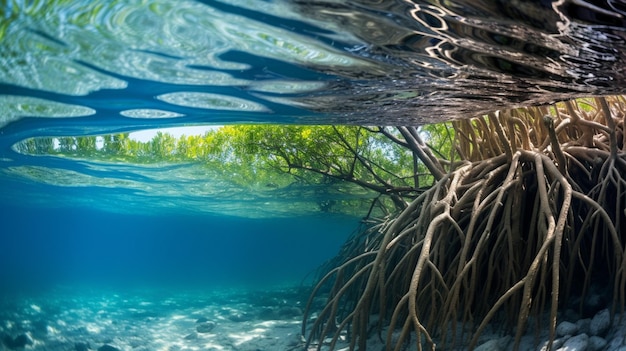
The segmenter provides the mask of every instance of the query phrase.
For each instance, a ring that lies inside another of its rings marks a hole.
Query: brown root
[[[340,338],[348,337],[350,349],[366,350],[368,340],[376,331],[388,350],[401,350],[412,341],[420,351],[424,347],[434,350],[436,342],[447,348],[466,341],[473,349],[487,325],[503,325],[502,332],[511,333],[514,329],[516,348],[531,318],[536,321],[536,330],[550,328],[550,339],[554,339],[558,308],[586,295],[600,271],[612,290],[613,308],[623,310],[626,299],[625,208],[626,198],[626,155],[624,151],[624,98],[591,99],[554,105],[548,121],[545,117],[549,112],[548,107],[500,112],[484,118],[455,122],[458,152],[466,161],[442,177],[395,218],[379,222],[364,233],[368,244],[342,253],[343,260],[322,278],[314,290],[305,312],[302,334],[307,334],[307,347],[315,343],[320,351],[323,339],[330,338],[331,351]],[[320,296],[326,296],[325,304],[310,323],[314,302]],[[541,324],[545,312],[549,317]],[[573,283],[582,279],[582,286]]]

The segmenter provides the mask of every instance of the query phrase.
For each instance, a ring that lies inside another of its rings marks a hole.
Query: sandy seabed
[[[201,289],[184,291],[160,289],[131,290],[127,291],[89,288],[60,287],[45,293],[3,296],[0,301],[0,350],[75,351],[97,350],[104,351],[157,350],[178,351],[207,350],[267,351],[274,350],[302,350],[301,324],[302,310],[308,296],[305,289],[287,288],[271,290],[219,289]]]
[[[283,287],[267,289],[245,288],[205,288],[189,289],[167,288],[95,288],[91,286],[60,286],[52,289],[16,294],[0,293],[0,351],[22,350],[27,351],[219,351],[306,351],[301,329],[303,310],[310,293],[310,287]],[[592,318],[562,315],[557,330],[557,339],[550,350],[558,351],[626,351],[626,319],[617,314],[611,324],[608,309],[603,309]],[[505,351],[513,349],[513,338],[490,329],[481,336],[476,351]],[[522,338],[521,351],[546,351],[547,329],[539,334],[530,333]],[[368,341],[368,350],[378,351],[386,349],[383,340],[375,334]],[[349,349],[344,333],[334,349],[340,351]],[[327,340],[320,347],[324,351],[329,350]],[[457,345],[454,350],[467,350],[467,346]],[[415,344],[408,344],[407,350],[416,351]],[[318,345],[309,345],[308,350],[316,350]],[[313,304],[322,304],[321,299]]]

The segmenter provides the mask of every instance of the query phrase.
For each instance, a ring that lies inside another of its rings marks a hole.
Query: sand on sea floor
[[[236,351],[305,351],[305,346],[301,331],[303,309],[309,297],[310,287],[295,287],[271,289],[236,289],[232,288],[170,289],[158,288],[136,289],[108,289],[88,287],[66,286],[27,294],[0,294],[0,351],[26,350],[41,351],[197,351],[231,350]],[[611,326],[608,309],[602,309],[592,317],[582,318],[575,313],[564,313],[559,316],[558,334],[552,349],[566,348],[575,343],[589,345],[582,349],[590,351],[614,351],[626,349],[626,319],[616,314]],[[490,326],[496,328],[482,334],[478,344],[485,350],[511,350],[513,339],[511,335],[503,335],[500,327]],[[548,339],[547,330],[538,335],[531,331],[521,339],[520,351],[539,351]],[[382,330],[379,336],[376,332],[367,340],[368,350],[382,350],[385,346],[384,342],[386,331]],[[343,334],[335,347],[337,351],[348,350],[347,336]],[[415,339],[407,345],[407,351],[417,350]],[[466,351],[468,346],[462,343],[454,349]],[[320,350],[327,351],[329,340],[325,340]],[[318,345],[309,345],[308,350],[316,350]]]
[[[301,324],[302,308],[307,296],[300,288],[258,291],[234,289],[182,291],[150,290],[134,291],[70,288],[64,287],[45,294],[29,295],[16,295],[0,300],[0,334],[4,338],[15,338],[26,334],[28,341],[25,350],[58,351],[89,349],[96,350],[108,344],[119,350],[137,351],[150,350],[226,350],[254,351],[259,350],[302,350]],[[1,342],[0,350],[11,350],[6,342]]]

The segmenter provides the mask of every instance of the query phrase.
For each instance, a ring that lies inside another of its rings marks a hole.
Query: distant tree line
[[[41,137],[28,139],[17,144],[14,149],[24,154],[57,156],[115,162],[149,163],[172,162],[199,162],[228,177],[235,178],[240,185],[263,184],[279,187],[296,182],[313,183],[346,181],[375,192],[394,202],[393,208],[402,209],[423,188],[430,186],[434,180],[431,168],[414,153],[415,146],[406,141],[408,137],[421,143],[423,137],[433,143],[432,151],[447,159],[453,158],[451,125],[441,124],[419,128],[402,128],[351,126],[242,125],[234,125],[208,131],[201,135],[184,135],[177,138],[165,132],[159,132],[149,141],[140,141],[129,137],[129,133],[87,136]],[[439,167],[443,173],[444,166],[439,163]]]

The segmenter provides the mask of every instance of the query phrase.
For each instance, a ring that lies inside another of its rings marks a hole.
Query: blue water
[[[311,281],[305,279],[325,260],[331,258],[356,225],[355,218],[307,216],[289,218],[249,219],[226,216],[204,215],[139,215],[131,213],[117,214],[85,208],[66,207],[57,209],[30,207],[5,206],[0,208],[3,227],[0,281],[2,291],[52,287],[58,284],[99,284],[117,286],[166,285],[215,288],[227,286],[244,287],[265,287],[295,285]]]
[[[238,123],[356,123],[398,125],[417,124],[469,117],[495,109],[548,103],[573,97],[626,93],[626,12],[619,2],[410,1],[258,0],[191,1],[103,1],[0,1],[0,339],[10,349],[19,335],[29,335],[28,348],[42,350],[95,349],[109,343],[121,349],[214,349],[287,350],[286,344],[254,344],[260,340],[287,340],[292,336],[268,337],[279,328],[297,331],[298,313],[279,314],[282,308],[301,308],[307,296],[288,289],[313,283],[311,273],[334,254],[360,221],[359,205],[349,215],[329,211],[323,204],[345,201],[365,203],[373,195],[345,184],[306,184],[283,189],[245,189],[198,164],[161,164],[145,165],[19,154],[13,146],[27,138],[109,134],[178,126]],[[200,317],[218,322],[218,333],[192,336]],[[262,322],[279,318],[284,323],[269,327]],[[264,289],[279,289],[265,295],[254,293]],[[256,336],[245,342],[243,334]]]
[[[32,199],[5,199],[0,206],[0,252],[0,348],[43,350],[79,350],[83,345],[93,350],[109,346],[118,350],[197,349],[220,350],[287,350],[300,342],[300,325],[303,309],[320,265],[335,255],[347,237],[357,226],[359,217],[325,213],[287,213],[291,203],[285,201],[280,212],[274,202],[264,211],[254,211],[255,201],[248,199],[231,200],[221,211],[191,210],[162,194],[149,194],[152,202],[169,202],[168,206],[149,209],[115,198],[116,189],[80,188],[2,181],[2,192],[22,195]],[[203,200],[209,203],[218,201],[207,197]]]

